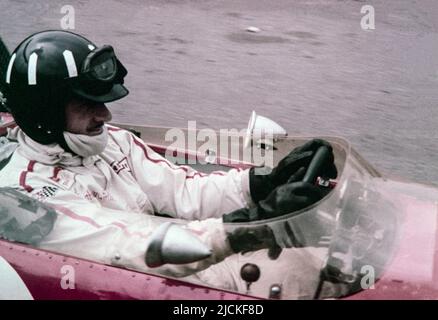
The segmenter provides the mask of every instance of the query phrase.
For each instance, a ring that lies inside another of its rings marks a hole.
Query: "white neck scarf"
[[[41,144],[28,137],[18,126],[12,129],[8,129],[8,138],[19,142],[18,152],[22,153],[26,158],[36,160],[39,162],[49,165],[82,166],[85,160],[85,162],[93,161],[94,157],[86,157],[79,154],[75,155],[64,150],[59,144],[55,143],[47,145]],[[75,152],[77,151],[83,154],[86,153],[79,150],[83,147],[88,149],[87,153],[89,154],[93,153],[98,154],[102,152],[106,145],[108,139],[106,126],[103,133],[98,136],[90,137],[91,138],[89,143],[76,143],[74,142],[68,143],[65,137],[69,147]],[[66,135],[70,137],[72,136],[77,136],[71,133]],[[94,142],[92,138],[97,138]],[[70,140],[74,140],[74,137]]]
[[[95,136],[91,136],[80,134],[74,134],[70,132],[62,132],[67,145],[74,153],[85,158],[96,155],[101,154],[107,145],[108,141],[108,134],[107,127],[103,125],[103,132],[100,134]]]
[[[46,145],[41,144],[28,137],[18,126],[12,129],[8,129],[8,139],[17,140],[19,144],[18,151],[28,159],[36,160],[44,164],[51,165],[57,165],[78,166],[82,165],[82,158],[69,152],[67,152],[57,143]]]

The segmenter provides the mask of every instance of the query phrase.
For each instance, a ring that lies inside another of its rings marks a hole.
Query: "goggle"
[[[80,73],[74,85],[77,89],[91,95],[100,95],[108,93],[112,88],[114,84],[123,84],[123,78],[127,75],[127,71],[116,57],[113,49],[110,45],[105,45],[96,49],[89,53],[83,62]]]

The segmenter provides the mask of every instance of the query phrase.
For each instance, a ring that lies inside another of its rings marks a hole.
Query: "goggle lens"
[[[85,94],[96,96],[104,95],[110,92],[115,84],[123,84],[123,78],[126,76],[127,72],[123,65],[118,61],[111,46],[104,46],[94,50],[88,54],[83,63],[81,68],[81,72],[78,77],[72,80],[72,87],[76,90],[75,92],[80,95]]]
[[[111,80],[113,79],[117,72],[117,66],[115,62],[115,59],[111,58],[104,60],[102,59],[106,57],[101,56],[96,59],[97,61],[92,61],[91,71],[94,77],[98,80],[106,81]],[[103,60],[104,61],[99,61],[99,60]]]

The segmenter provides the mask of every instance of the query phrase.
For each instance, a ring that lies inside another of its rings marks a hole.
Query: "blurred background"
[[[198,128],[246,128],[252,109],[278,122],[292,135],[336,135],[348,139],[357,150],[378,169],[387,174],[411,180],[438,185],[438,0],[277,0],[273,1],[239,0],[156,1],[144,0],[81,0],[60,1],[0,0],[0,35],[11,51],[31,33],[47,29],[61,29],[61,22],[67,13],[61,9],[68,4],[74,9],[74,32],[82,34],[98,45],[111,44],[129,72],[126,83],[131,92],[127,98],[108,105],[113,113],[113,121],[132,124],[187,127],[187,120],[196,120]],[[375,9],[375,30],[363,30],[361,7],[369,4]],[[255,27],[257,32],[248,32],[247,27]]]

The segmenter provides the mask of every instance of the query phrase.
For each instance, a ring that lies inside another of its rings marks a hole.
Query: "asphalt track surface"
[[[127,82],[131,94],[121,101],[110,104],[114,120],[138,124],[187,127],[187,120],[196,120],[199,128],[245,128],[252,109],[275,120],[293,135],[333,135],[346,137],[359,152],[382,172],[420,182],[438,184],[438,2],[434,0],[329,0],[261,1],[239,0],[215,1],[153,1],[139,0],[121,1],[109,0],[87,1],[73,0],[68,2],[75,10],[75,30],[99,44],[111,44],[129,71]],[[1,0],[0,5],[0,35],[9,47],[13,48],[25,37],[34,32],[46,29],[60,29],[65,1]],[[375,30],[362,30],[360,22],[364,15],[360,11],[363,5],[372,5],[375,10]],[[245,29],[251,26],[259,28],[261,32],[251,33]]]

